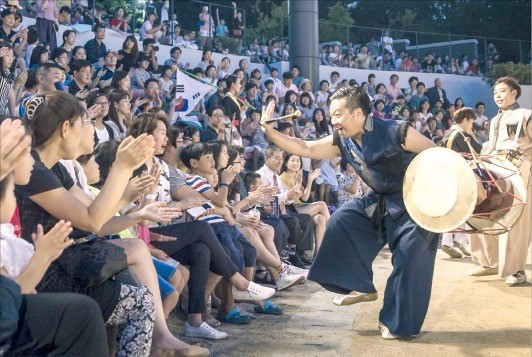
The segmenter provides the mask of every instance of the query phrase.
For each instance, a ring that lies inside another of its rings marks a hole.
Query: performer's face
[[[498,107],[503,110],[507,110],[511,105],[515,103],[517,94],[517,90],[512,90],[512,88],[505,83],[498,83],[494,88],[494,100]]]
[[[364,133],[363,127],[364,125],[365,117],[361,108],[357,108],[352,111],[347,107],[347,100],[343,98],[341,99],[335,99],[331,102],[330,109],[332,126],[344,137],[349,138],[354,138]]]

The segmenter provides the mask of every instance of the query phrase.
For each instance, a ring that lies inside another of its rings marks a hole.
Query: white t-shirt
[[[475,118],[475,123],[481,126],[482,126],[484,122],[488,120],[488,118],[487,117],[483,115],[480,117],[477,116],[477,114],[475,114],[476,120]]]
[[[0,267],[4,269],[10,278],[15,278],[22,272],[29,262],[34,253],[34,249],[33,245],[20,238],[16,237],[14,233],[14,227],[11,223],[0,224]]]
[[[98,145],[104,142],[111,141],[109,133],[106,127],[102,128],[104,129],[99,129],[95,127],[95,133],[98,139]]]
[[[393,38],[392,38],[388,36],[383,36],[381,39],[382,44],[384,49],[390,52],[392,52],[392,50]]]
[[[154,34],[149,34],[146,32],[153,29],[153,24],[148,20],[146,20],[142,25],[140,32],[141,38],[142,40],[149,38],[153,39],[154,38]]]

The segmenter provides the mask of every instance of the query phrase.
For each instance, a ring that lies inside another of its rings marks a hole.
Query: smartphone
[[[75,239],[73,244],[82,244],[93,240],[99,237],[95,234],[92,234],[90,235],[76,239]]]

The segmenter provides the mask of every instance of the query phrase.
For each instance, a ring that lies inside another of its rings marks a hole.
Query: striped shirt
[[[187,175],[186,180],[186,184],[201,194],[213,189],[206,179],[198,175]],[[200,221],[205,221],[210,224],[221,223],[226,221],[221,215],[215,214],[210,214],[212,215],[202,216],[197,219]]]

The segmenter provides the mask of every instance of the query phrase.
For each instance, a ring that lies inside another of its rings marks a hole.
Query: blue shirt
[[[361,148],[353,139],[341,137],[336,130],[333,134],[333,143],[340,148],[342,156],[351,164],[358,174],[374,193],[383,195],[389,213],[394,219],[398,219],[406,210],[403,198],[402,189],[405,172],[408,166],[415,156],[415,154],[405,151],[400,144],[398,134],[400,127],[405,122],[401,121],[376,118],[369,116],[365,125],[365,133],[361,136],[362,144]]]

